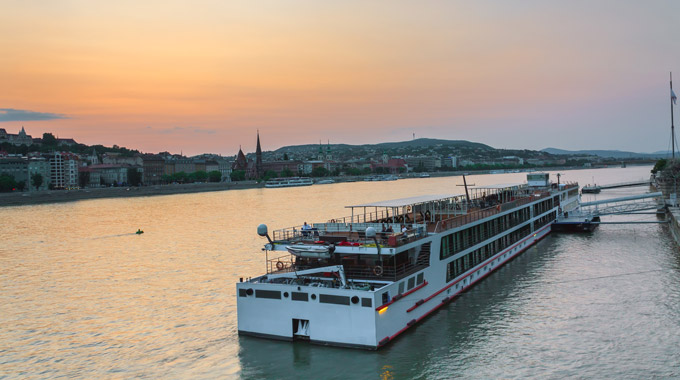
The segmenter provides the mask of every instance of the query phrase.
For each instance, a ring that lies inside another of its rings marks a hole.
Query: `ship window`
[[[363,298],[361,299],[362,307],[372,307],[372,299],[368,298]]]
[[[417,281],[416,281],[418,285],[422,284],[424,281],[424,275],[425,274],[421,273],[417,275]]]
[[[415,285],[415,279],[416,278],[412,277],[408,279],[408,290],[411,290]]]
[[[291,299],[294,301],[308,301],[308,293],[300,292],[292,292],[292,294]]]
[[[256,298],[262,298],[277,299],[281,299],[281,293],[280,291],[260,290],[256,290],[255,292]]]
[[[382,294],[382,304],[385,304],[389,302],[390,301],[389,292],[385,292],[383,293]]]
[[[320,294],[319,298],[319,302],[323,303],[327,303],[343,305],[350,305],[350,298],[346,296],[329,295],[325,294]]]
[[[246,289],[239,289],[239,297],[245,297],[247,296]]]
[[[399,288],[398,294],[403,294],[404,292],[404,287],[405,285],[403,281],[399,283],[399,286],[398,290]]]

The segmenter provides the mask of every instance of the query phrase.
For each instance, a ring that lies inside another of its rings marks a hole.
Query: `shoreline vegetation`
[[[137,187],[124,187],[88,188],[73,190],[57,190],[13,192],[9,193],[0,193],[0,207],[9,206],[19,206],[69,202],[92,199],[135,197],[166,195],[245,189],[264,188],[264,182],[249,181],[231,182],[174,184],[145,186]],[[430,177],[442,177],[468,175],[499,174],[488,170],[481,171],[467,171],[433,172],[429,173]],[[326,177],[317,179],[334,179],[337,183],[348,182],[363,182],[363,176],[358,177]],[[532,169],[536,171],[574,170],[583,168],[565,167],[559,168],[552,167]],[[407,178],[419,178],[419,174],[404,177]],[[596,169],[602,167],[594,167],[590,169]]]
[[[92,199],[113,198],[136,197],[179,194],[255,188],[264,187],[264,183],[258,183],[254,181],[242,181],[238,182],[200,183],[158,185],[135,187],[122,187],[88,188],[73,190],[50,190],[35,192],[22,192],[0,193],[0,207],[7,206],[18,206],[68,202]]]

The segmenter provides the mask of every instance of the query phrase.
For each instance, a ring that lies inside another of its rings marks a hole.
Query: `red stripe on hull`
[[[548,232],[524,248],[502,262],[492,270],[489,271],[470,284],[467,288],[461,288],[461,290],[453,295],[448,297],[450,299],[446,302],[441,302],[420,317],[416,319],[416,323],[409,325],[408,324],[403,328],[391,336],[386,337],[387,341],[382,344],[379,344],[378,347],[382,347],[393,340],[402,333],[422,320],[441,307],[454,299],[463,292],[468,290],[475,284],[500,268],[506,263],[516,257],[541,240],[550,233]],[[473,272],[446,286],[429,297],[424,301],[426,302],[433,298],[440,293],[463,280],[476,272]],[[482,266],[495,259],[499,256],[510,250],[533,236],[528,236],[528,237],[515,244],[515,245],[501,252],[493,258],[486,261]],[[550,224],[535,232],[533,235],[540,233],[552,225]],[[416,307],[421,305],[414,306]]]

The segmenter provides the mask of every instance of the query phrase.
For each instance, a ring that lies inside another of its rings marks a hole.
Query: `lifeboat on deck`
[[[289,253],[298,257],[326,259],[330,258],[332,251],[333,251],[332,246],[318,246],[300,245],[298,246],[288,246],[286,247]]]

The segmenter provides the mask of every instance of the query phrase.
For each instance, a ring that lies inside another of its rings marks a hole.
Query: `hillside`
[[[324,154],[329,146],[334,158],[342,157],[346,158],[353,157],[373,157],[381,155],[385,153],[391,156],[412,155],[429,155],[433,154],[444,155],[474,155],[493,152],[496,150],[488,145],[462,140],[450,140],[421,138],[413,140],[398,142],[390,142],[374,144],[353,145],[347,144],[320,144]],[[292,157],[305,158],[315,157],[318,154],[320,145],[316,144],[308,144],[304,145],[284,146],[270,153],[274,155],[279,156],[286,154]]]
[[[553,148],[546,148],[540,151],[556,155],[591,155],[606,158],[614,158],[618,159],[627,158],[662,158],[666,157],[671,153],[667,152],[642,153],[614,150],[582,150],[572,151]]]

